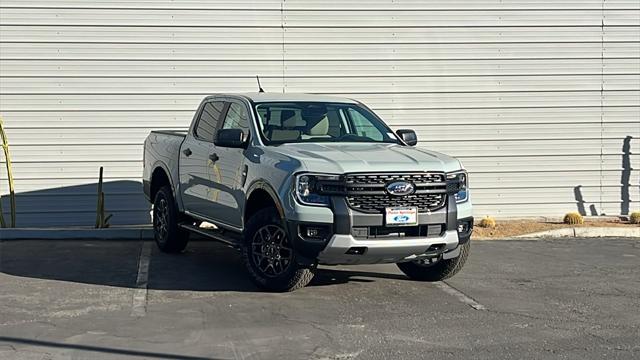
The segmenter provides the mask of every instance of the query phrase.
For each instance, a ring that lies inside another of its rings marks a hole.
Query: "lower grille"
[[[367,213],[384,213],[386,207],[417,207],[420,212],[436,211],[446,205],[446,183],[444,173],[411,173],[407,174],[397,173],[383,173],[381,174],[349,174],[345,176],[347,194],[346,198],[349,206],[355,210]],[[389,194],[386,190],[386,185],[395,181],[404,181],[414,184],[415,192],[409,195],[399,196]]]
[[[407,227],[386,227],[382,226],[356,227],[352,228],[351,234],[356,238],[363,239],[383,239],[388,238],[417,237],[426,237],[428,238],[441,236],[445,228],[444,224],[431,224],[427,225],[423,225]]]

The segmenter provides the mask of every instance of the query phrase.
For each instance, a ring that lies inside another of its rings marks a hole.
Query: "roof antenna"
[[[260,80],[258,75],[256,75],[257,83],[258,83],[259,91],[260,93],[264,93],[264,91],[262,87],[261,88]]]

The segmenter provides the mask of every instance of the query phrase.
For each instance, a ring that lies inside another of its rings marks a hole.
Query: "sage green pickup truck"
[[[394,132],[368,107],[353,99],[301,94],[274,94],[262,93],[208,95],[198,107],[188,132],[153,131],[144,143],[144,192],[153,205],[153,225],[157,244],[163,252],[183,252],[192,233],[223,242],[240,250],[250,277],[260,287],[274,291],[290,291],[304,286],[310,282],[318,265],[395,263],[409,278],[424,281],[438,281],[451,277],[461,269],[468,257],[473,223],[467,173],[457,159],[416,146],[418,138],[413,130],[403,129]]]

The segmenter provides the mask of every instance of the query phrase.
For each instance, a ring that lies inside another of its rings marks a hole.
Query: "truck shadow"
[[[136,284],[142,242],[133,240],[112,241],[98,240],[20,240],[18,241],[0,241],[0,272],[13,276],[107,286],[135,288]],[[210,241],[198,240],[191,242],[183,254],[162,254],[153,243],[149,269],[148,288],[152,290],[183,291],[208,291],[259,292],[260,290],[251,282],[242,262],[239,252],[222,244]],[[402,275],[328,268],[320,268],[310,286],[327,286],[352,282],[371,282],[386,279],[407,279]]]
[[[98,183],[91,183],[27,191],[21,191],[21,187],[25,182],[16,180],[16,227],[26,228],[33,227],[37,228],[79,226],[94,226],[96,221],[97,191]],[[125,180],[104,181],[103,190],[105,197],[105,213],[114,215],[110,220],[111,225],[128,225],[147,224],[151,222],[150,213],[151,206],[144,196],[142,189],[142,185],[139,181]],[[0,200],[4,218],[8,224],[10,217],[10,198],[1,191],[2,196]],[[7,190],[3,179],[0,183],[0,190]]]

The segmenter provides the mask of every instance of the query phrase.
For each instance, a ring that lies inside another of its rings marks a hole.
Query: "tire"
[[[189,232],[179,228],[178,221],[180,216],[172,194],[171,188],[167,185],[158,190],[154,200],[153,217],[154,238],[157,245],[160,250],[166,253],[177,253],[181,252],[186,248],[189,238]]]
[[[253,282],[259,287],[266,290],[278,292],[289,292],[304,287],[313,279],[315,267],[303,267],[296,262],[296,255],[282,221],[275,208],[265,208],[257,212],[248,219],[245,229],[245,242],[243,248],[243,257],[245,265]]]
[[[458,257],[446,260],[442,259],[432,264],[421,264],[417,262],[412,262],[398,263],[397,265],[401,271],[413,280],[434,282],[437,281],[441,281],[452,277],[462,269],[468,257],[470,250],[470,241],[460,246],[460,254]]]

